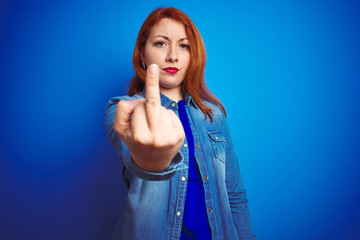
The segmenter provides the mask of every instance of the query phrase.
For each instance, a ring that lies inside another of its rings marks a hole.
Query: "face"
[[[151,64],[156,63],[160,69],[160,90],[167,91],[173,90],[176,91],[181,91],[181,84],[183,81],[189,65],[190,57],[190,53],[189,42],[187,38],[184,25],[177,21],[168,18],[164,18],[157,23],[152,29],[146,42],[144,51],[141,55],[141,60],[148,66]]]

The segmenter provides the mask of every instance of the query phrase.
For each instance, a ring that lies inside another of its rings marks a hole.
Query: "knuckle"
[[[136,144],[143,145],[143,141],[144,143],[143,138],[142,136],[138,134],[134,134],[133,139],[133,140]]]
[[[171,138],[168,143],[170,146],[174,146],[178,144],[179,140],[176,138]]]
[[[158,101],[156,99],[152,98],[148,98],[146,101],[146,106],[150,107],[157,106]]]
[[[127,112],[128,107],[126,102],[122,101],[120,101],[117,105],[116,111],[118,114],[122,114],[126,112]]]
[[[174,142],[173,145],[176,145],[180,143],[184,142],[185,138],[185,136],[181,135],[179,135],[174,138]]]
[[[179,141],[182,142],[185,140],[185,134],[182,133],[180,136]]]
[[[117,105],[117,109],[121,109],[119,110],[126,108],[127,105],[125,101],[121,100],[122,101],[119,101]]]
[[[159,138],[155,138],[152,145],[155,149],[159,149],[164,147],[165,146],[164,142],[160,139]]]

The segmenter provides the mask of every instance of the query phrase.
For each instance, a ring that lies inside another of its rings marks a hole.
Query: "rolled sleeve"
[[[106,107],[105,112],[105,127],[107,135],[111,144],[116,150],[119,158],[123,166],[130,172],[139,178],[146,180],[152,180],[157,181],[169,179],[171,177],[179,170],[187,168],[186,164],[184,163],[183,158],[181,151],[178,152],[172,160],[169,166],[163,171],[159,172],[155,172],[147,171],[137,166],[132,159],[130,151],[121,139],[116,133],[114,129],[113,130],[113,125],[117,103],[122,100],[134,100],[142,97],[138,95],[134,95],[133,97],[126,96],[122,97],[117,97],[110,99]]]

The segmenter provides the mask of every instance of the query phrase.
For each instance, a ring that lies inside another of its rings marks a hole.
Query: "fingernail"
[[[158,66],[155,64],[151,64],[149,67],[149,73],[152,75],[156,75],[158,72]]]

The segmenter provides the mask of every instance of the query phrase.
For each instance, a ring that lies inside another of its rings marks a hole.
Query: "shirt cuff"
[[[170,164],[164,171],[158,172],[154,172],[145,170],[137,166],[133,160],[132,159],[130,151],[126,148],[127,152],[127,154],[126,152],[127,157],[124,157],[122,160],[127,167],[128,170],[136,176],[142,179],[147,180],[157,181],[166,180],[170,178],[178,171],[187,168],[187,165],[184,163],[182,154],[180,151],[175,155]]]

